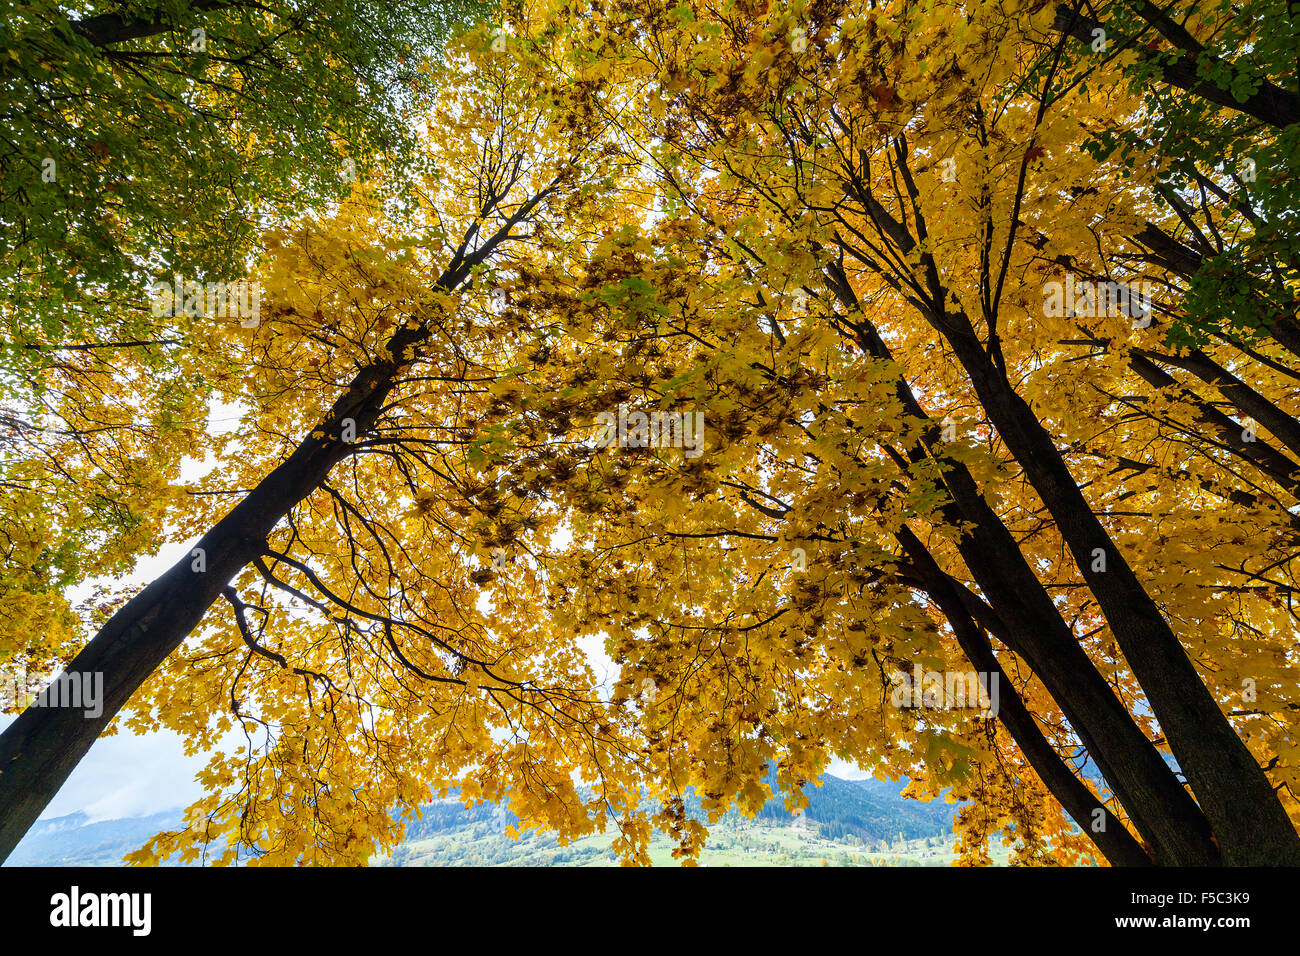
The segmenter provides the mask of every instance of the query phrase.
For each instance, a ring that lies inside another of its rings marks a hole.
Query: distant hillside
[[[181,810],[177,809],[144,817],[116,819],[93,822],[83,813],[38,821],[17,846],[6,862],[6,866],[122,866],[122,856],[138,848],[159,831],[179,828],[182,818]]]
[[[785,811],[782,797],[774,798],[752,821],[733,811],[712,827],[701,863],[712,866],[946,866],[952,864],[952,821],[958,806],[937,801],[923,803],[900,796],[907,782],[849,781],[827,776],[821,787],[808,787],[809,805],[801,819]],[[518,823],[515,817],[495,805],[466,808],[453,799],[423,808],[423,819],[408,822],[408,838],[390,857],[373,860],[373,864],[406,867],[435,866],[607,866],[618,862],[609,855],[612,833],[598,834],[561,847],[553,835],[526,831],[515,841],[503,835],[504,827]],[[655,865],[675,865],[669,841],[656,833],[649,851]],[[689,792],[685,799],[688,814],[701,817],[699,798]],[[994,862],[1005,863],[1007,850],[993,848]]]
[[[769,802],[753,822],[732,811],[711,831],[710,848],[725,847],[737,854],[735,862],[758,863],[760,857],[787,865],[816,861],[826,856],[848,860],[861,853],[874,857],[856,862],[931,862],[936,865],[950,841],[955,805],[935,801],[925,804],[899,795],[906,782],[848,781],[828,776],[821,787],[808,787],[810,803],[802,820],[785,811],[781,796]],[[407,839],[390,858],[373,862],[390,865],[575,865],[608,863],[609,835],[594,837],[570,847],[559,847],[552,835],[528,833],[518,843],[503,836],[504,827],[519,822],[501,807],[489,804],[469,809],[452,799],[422,807],[422,819],[409,821]],[[179,828],[182,814],[178,809],[146,817],[92,822],[82,813],[38,822],[14,851],[6,866],[113,866],[160,830]],[[688,793],[687,811],[701,817],[699,799]],[[659,862],[669,862],[667,842],[657,842]]]
[[[902,797],[901,792],[908,781],[890,782],[871,779],[852,781],[826,776],[821,787],[808,786],[809,805],[805,812],[808,821],[822,834],[831,838],[856,838],[865,842],[933,837],[938,833],[950,831],[957,806],[937,800],[926,803]],[[493,823],[499,831],[518,822],[514,816],[491,804],[467,809],[455,799],[422,807],[423,819],[408,821],[408,841],[467,825]],[[784,807],[784,798],[778,794],[758,813],[757,820],[791,826],[796,820]],[[685,802],[688,815],[703,818],[700,801],[694,793],[688,791]],[[734,810],[724,818],[724,823],[736,823],[743,818]],[[766,779],[768,784],[776,793],[775,774]]]
[[[890,782],[871,779],[852,781],[826,776],[821,787],[808,787],[809,805],[804,813],[824,836],[834,839],[857,838],[870,843],[900,837],[908,840],[930,837],[951,831],[957,805],[936,800],[926,803],[902,797],[901,792],[908,781]],[[771,800],[759,814],[759,818],[784,822],[792,819],[784,809],[782,799]],[[768,783],[775,791],[775,778],[769,778]]]

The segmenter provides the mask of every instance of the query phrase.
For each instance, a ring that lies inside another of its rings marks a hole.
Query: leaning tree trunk
[[[1119,551],[1080,490],[1048,432],[1007,379],[990,361],[966,316],[950,313],[931,323],[946,338],[965,369],[989,418],[1050,512],[1152,708],[1222,850],[1225,862],[1234,865],[1300,865],[1300,838],[1266,776],[1215,701],[1159,609]],[[1104,554],[1104,564],[1096,560],[1097,550]]]
[[[84,717],[82,709],[69,707],[28,707],[0,737],[0,861],[4,860],[51,800],[98,737],[131,696],[194,629],[231,579],[264,549],[267,536],[292,508],[319,486],[333,467],[349,454],[349,446],[339,439],[344,419],[353,419],[358,434],[375,423],[398,366],[392,362],[364,370],[316,429],[328,437],[306,439],[195,545],[204,554],[202,563],[187,555],[122,607],[74,659],[61,680],[98,673],[103,675],[103,706],[99,717]]]
[[[1113,866],[1152,866],[1154,861],[1138,841],[1069,767],[1042,733],[1030,712],[1000,667],[989,642],[966,608],[956,584],[943,572],[924,545],[911,530],[904,525],[897,534],[897,539],[922,579],[926,591],[940,608],[951,625],[958,642],[971,664],[997,682],[1000,689],[997,718],[1002,722],[1044,785]]]
[[[1192,36],[1168,18],[1160,8],[1149,2],[1136,4],[1136,12],[1179,50],[1177,54],[1153,53],[1116,31],[1113,24],[1107,26],[1077,9],[1061,5],[1056,8],[1053,29],[1089,46],[1096,40],[1098,30],[1114,44],[1132,48],[1139,64],[1148,65],[1157,79],[1223,108],[1239,111],[1279,129],[1300,121],[1300,95],[1276,85],[1266,77],[1247,74],[1233,63],[1225,61],[1202,49]],[[1229,81],[1224,83],[1209,79],[1207,65]],[[1238,89],[1250,90],[1243,100],[1238,98]]]
[[[278,466],[196,544],[203,553],[203,570],[187,555],[120,609],[73,660],[62,679],[98,673],[103,675],[103,707],[99,717],[86,718],[81,710],[64,707],[29,707],[0,737],[0,862],[8,856],[101,733],[139,687],[188,636],[233,577],[264,550],[267,536],[292,508],[319,487],[334,466],[349,455],[350,446],[341,439],[348,421],[352,435],[360,435],[375,424],[400,371],[430,334],[428,326],[422,323],[398,329],[378,353],[390,357],[364,367],[311,433],[325,436],[305,438],[285,462]],[[454,290],[497,248],[512,237],[509,232],[554,188],[554,184],[522,204],[497,233],[467,256],[460,252],[434,286],[446,291]]]
[[[927,425],[923,446],[908,450],[914,464],[930,457],[941,466],[942,480],[952,499],[941,510],[954,527],[966,522],[972,527],[957,543],[958,550],[982,591],[1007,625],[998,636],[1011,650],[1025,659],[1057,702],[1160,865],[1218,865],[1223,862],[1205,816],[1090,660],[1021,553],[1014,538],[981,493],[977,483],[965,466],[939,452],[939,426],[925,413],[903,376],[896,378],[895,392],[906,413]],[[858,343],[869,354],[891,362],[892,354],[873,325],[865,317],[853,323]],[[859,311],[857,300],[843,276],[832,271],[832,289],[850,312]]]
[[[203,550],[205,570],[196,572],[190,557],[182,559],[117,612],[74,659],[65,674],[75,680],[78,674],[102,673],[104,698],[101,714],[93,720],[70,708],[28,708],[0,737],[0,863],[8,856],[103,730],[134,693],[191,632],[237,572],[264,551],[267,536],[292,508],[319,487],[334,466],[349,455],[350,446],[341,439],[346,430],[357,436],[374,426],[401,370],[412,361],[432,331],[426,321],[400,327],[376,354],[389,356],[363,368],[328,413],[311,431],[296,449],[196,544]],[[497,230],[477,248],[467,252],[468,238],[433,287],[446,293],[461,287],[475,269],[513,236],[513,230],[559,187],[559,177],[517,207]],[[491,201],[498,207],[504,193]]]

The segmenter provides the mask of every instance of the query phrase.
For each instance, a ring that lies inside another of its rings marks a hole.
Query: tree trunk
[[[1185,355],[1167,354],[1135,349],[1134,353],[1149,359],[1190,371],[1204,382],[1215,387],[1243,414],[1251,418],[1268,431],[1293,455],[1300,456],[1300,422],[1224,367],[1200,349],[1190,349]]]
[[[1212,431],[1219,442],[1237,456],[1250,463],[1287,491],[1293,497],[1300,501],[1300,466],[1260,437],[1248,442],[1239,423],[1183,386],[1177,379],[1150,359],[1140,350],[1135,349],[1130,352],[1129,365],[1145,381],[1156,389],[1170,389],[1193,410],[1195,420]]]
[[[988,358],[966,315],[947,313],[941,319],[932,317],[932,325],[948,340],[971,379],[980,402],[1052,516],[1138,680],[1211,827],[1228,865],[1300,865],[1300,839],[1266,776],[1218,706],[1161,613],[1092,511],[1047,431],[1030,408]],[[1098,549],[1104,556],[1104,571],[1095,562]]]
[[[1047,688],[1162,865],[1201,866],[1222,863],[1204,815],[1088,657],[1021,554],[1010,533],[983,498],[969,473],[954,464],[943,476],[959,513],[952,517],[976,524],[957,546],[978,585],[1007,626],[1002,641],[1026,661]]]
[[[1065,763],[1038,727],[1032,716],[998,664],[989,641],[964,606],[961,595],[953,581],[945,574],[916,535],[904,526],[896,536],[921,577],[926,591],[939,606],[952,626],[960,646],[974,667],[999,683],[999,706],[997,715],[1046,787],[1113,866],[1152,866],[1153,861],[1144,848]]]
[[[900,374],[894,389],[906,412],[929,426],[922,445],[908,451],[914,464],[931,457],[942,466],[942,479],[953,500],[942,511],[952,524],[970,523],[974,528],[958,540],[958,550],[982,591],[1007,625],[999,638],[1028,663],[1049,690],[1161,865],[1219,865],[1222,861],[1203,813],[1089,659],[1021,553],[1012,535],[984,498],[973,477],[963,465],[933,450],[940,446],[939,427],[926,414]],[[858,343],[866,353],[892,362],[892,354],[872,324],[863,317],[854,324]],[[850,312],[861,312],[846,277],[832,266],[829,286]]]
[[[96,718],[84,717],[82,709],[66,707],[28,707],[0,737],[0,862],[8,856],[101,733],[138,688],[189,635],[237,572],[263,551],[267,536],[297,503],[309,495],[350,451],[339,438],[342,420],[352,418],[359,434],[374,424],[398,366],[390,363],[365,369],[317,427],[328,437],[306,439],[195,545],[203,551],[205,569],[195,570],[195,558],[185,556],[114,614],[70,664],[66,676],[103,674],[103,712]]]
[[[1279,87],[1264,77],[1248,77],[1233,64],[1190,46],[1196,42],[1187,35],[1185,39],[1164,28],[1169,21],[1152,4],[1142,4],[1138,10],[1139,14],[1183,52],[1172,57],[1163,52],[1159,59],[1115,31],[1113,24],[1109,27],[1078,11],[1063,5],[1057,7],[1053,29],[1089,45],[1100,35],[1094,31],[1102,30],[1109,44],[1126,44],[1135,51],[1139,61],[1150,63],[1165,83],[1189,92],[1221,107],[1242,112],[1279,129],[1300,121],[1300,95]],[[1199,67],[1202,60],[1215,72],[1226,72],[1232,81],[1225,86],[1204,78]],[[1254,90],[1240,102],[1233,92],[1239,85]]]

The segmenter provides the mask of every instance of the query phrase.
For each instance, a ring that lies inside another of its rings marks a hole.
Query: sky
[[[96,742],[43,813],[41,820],[83,812],[93,821],[142,816],[185,806],[201,796],[202,790],[193,777],[207,763],[205,755],[185,756],[182,738],[170,731],[138,735],[126,731]],[[0,718],[0,729],[7,727],[14,717]]]

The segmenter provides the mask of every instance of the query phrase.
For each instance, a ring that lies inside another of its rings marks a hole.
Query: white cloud
[[[872,774],[863,770],[855,764],[846,762],[837,757],[832,757],[831,761],[825,773],[844,780],[858,780],[871,778]]]

